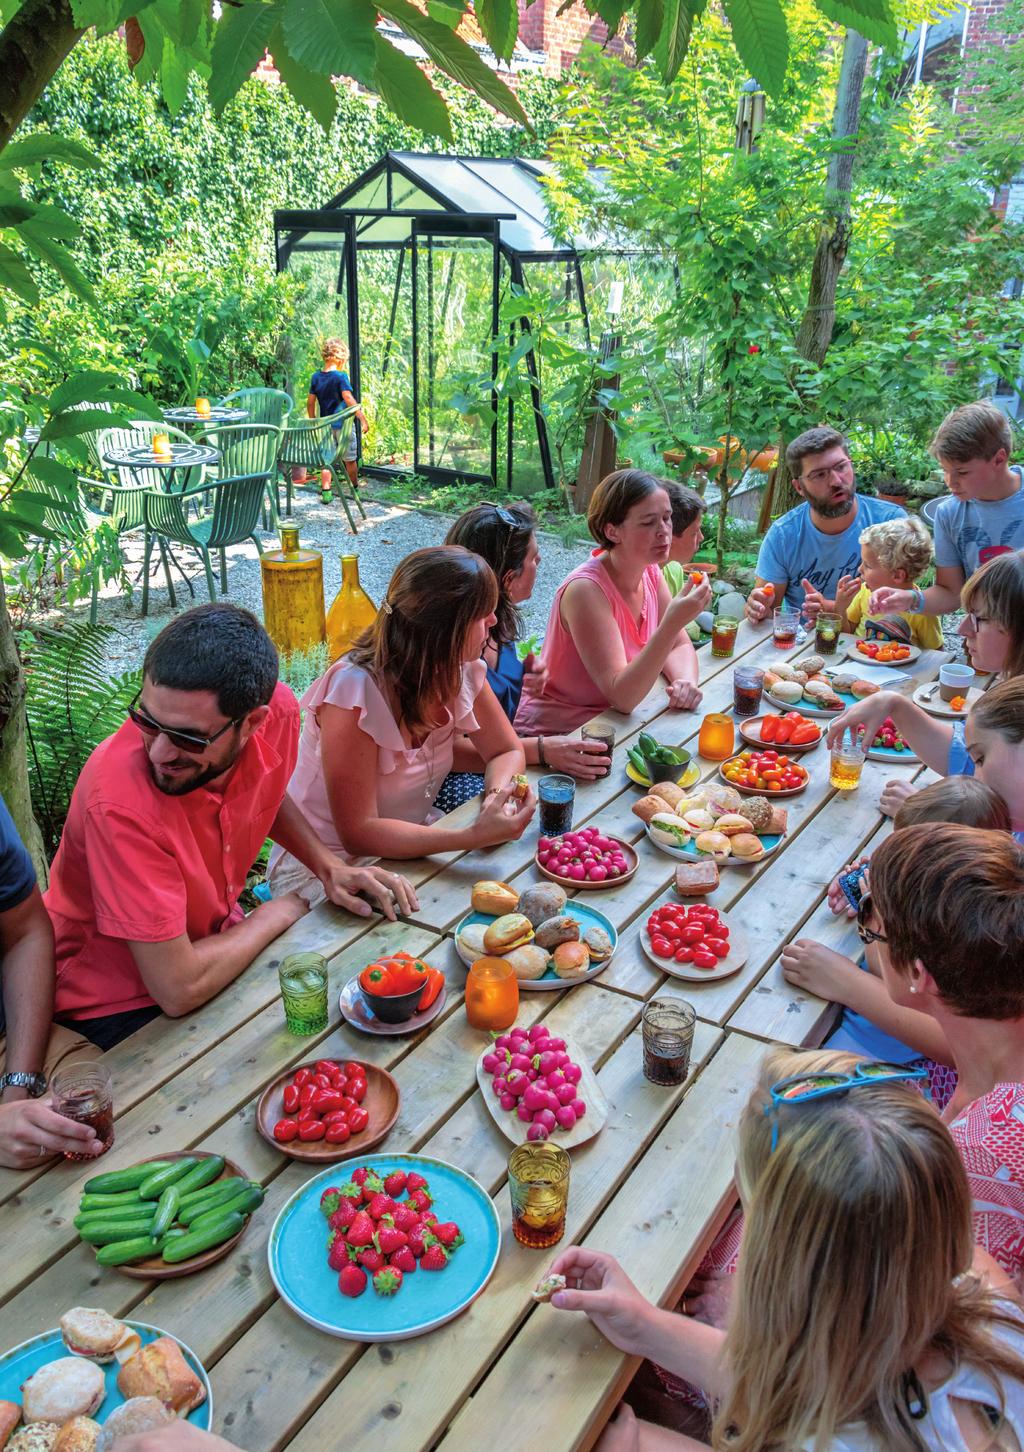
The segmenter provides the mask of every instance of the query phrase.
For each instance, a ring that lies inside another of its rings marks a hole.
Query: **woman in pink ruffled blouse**
[[[535,811],[534,795],[517,798],[512,778],[525,767],[524,749],[488,684],[481,652],[496,618],[497,584],[489,564],[461,546],[445,546],[415,551],[397,566],[375,624],[302,697],[305,719],[289,793],[323,841],[350,861],[361,857],[414,858],[438,852],[484,847],[520,837]],[[466,826],[449,823],[432,808],[438,789],[455,762],[457,738],[466,734],[485,763],[485,793],[476,819]],[[268,875],[275,893],[307,887],[314,879],[298,860],[275,848]]]

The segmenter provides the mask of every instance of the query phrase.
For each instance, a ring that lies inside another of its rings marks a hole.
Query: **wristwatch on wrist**
[[[27,1088],[31,1097],[38,1098],[46,1091],[47,1081],[43,1074],[25,1071],[15,1071],[2,1074],[0,1078],[0,1095],[9,1087]]]

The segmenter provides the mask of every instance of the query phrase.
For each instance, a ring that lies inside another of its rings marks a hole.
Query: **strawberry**
[[[360,1210],[357,1214],[348,1228],[348,1243],[357,1247],[369,1246],[372,1242],[375,1231],[374,1223],[365,1210]]]
[[[342,1198],[337,1208],[327,1221],[332,1230],[344,1230],[348,1228],[359,1212],[355,1202],[346,1198]]]
[[[423,1176],[416,1172],[410,1172],[407,1177],[407,1182],[406,1187],[410,1194],[414,1191],[428,1188],[428,1182]]]
[[[415,1271],[417,1267],[416,1259],[410,1248],[406,1245],[397,1250],[390,1258],[390,1265],[405,1274]]]
[[[434,1225],[438,1222],[438,1217],[431,1209],[420,1214],[419,1219],[422,1224],[429,1227]]]
[[[370,1172],[366,1167],[360,1167],[352,1172],[351,1178],[353,1182],[361,1187],[365,1182]]]
[[[373,1194],[383,1193],[384,1189],[384,1184],[380,1177],[373,1171],[369,1171],[363,1183],[363,1190],[364,1196],[368,1201]]]
[[[388,1256],[408,1244],[408,1238],[406,1234],[393,1226],[382,1224],[378,1226],[376,1241],[382,1254]]]
[[[424,1238],[424,1227],[418,1225],[408,1232],[408,1245],[415,1256],[419,1257],[423,1255],[427,1247]]]
[[[342,1294],[354,1298],[362,1294],[367,1285],[367,1276],[366,1271],[354,1264],[349,1264],[341,1270],[338,1280],[339,1289]]]
[[[369,1214],[374,1221],[380,1221],[384,1215],[391,1215],[396,1208],[395,1202],[388,1196],[382,1192],[377,1192],[372,1195],[366,1207]]]
[[[328,1254],[328,1266],[335,1271],[341,1271],[350,1262],[350,1258],[347,1244],[343,1236],[338,1235],[332,1244]]]
[[[448,1222],[441,1224],[434,1224],[432,1233],[445,1249],[450,1250],[457,1248],[464,1243],[464,1238],[458,1226],[453,1222]]]
[[[405,1172],[401,1171],[393,1171],[384,1179],[384,1188],[386,1193],[392,1197],[396,1197],[402,1193],[406,1188],[407,1182],[407,1176]]]
[[[428,1192],[422,1188],[418,1188],[408,1196],[408,1202],[416,1210],[421,1213],[429,1210],[432,1201]]]
[[[376,1272],[373,1277],[373,1285],[376,1292],[383,1296],[389,1296],[395,1294],[402,1284],[402,1272],[399,1268],[392,1266],[387,1266]]]
[[[397,1229],[407,1233],[420,1223],[416,1212],[405,1204],[399,1204],[390,1218]]]
[[[357,1263],[373,1274],[385,1266],[385,1257],[372,1245],[359,1251],[356,1257]]]
[[[342,1185],[338,1191],[339,1196],[345,1199],[351,1199],[357,1206],[363,1200],[363,1190],[361,1185],[353,1181],[349,1181]]]
[[[341,1192],[337,1187],[330,1187],[322,1193],[319,1204],[321,1212],[328,1218],[337,1210],[342,1197]]]
[[[445,1268],[448,1263],[448,1254],[442,1245],[436,1243],[427,1247],[420,1261],[420,1267],[425,1270],[434,1271],[439,1271]]]

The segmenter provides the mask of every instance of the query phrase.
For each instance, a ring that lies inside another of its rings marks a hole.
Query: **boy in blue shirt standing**
[[[820,426],[807,429],[789,444],[785,454],[794,487],[806,501],[776,520],[764,536],[757,561],[755,586],[747,600],[746,613],[752,624],[761,622],[783,603],[814,618],[820,610],[834,610],[838,581],[859,571],[861,561],[860,534],[871,525],[904,515],[904,510],[883,500],[856,494],[854,471],[846,438],[832,427]]]
[[[332,337],[324,340],[322,347],[323,366],[312,375],[307,400],[307,415],[311,418],[332,416],[344,408],[358,407],[346,368],[349,356],[348,346],[340,338]],[[358,488],[356,431],[353,427],[344,454],[344,464],[353,488]],[[325,503],[330,499],[331,477],[330,470],[326,468],[321,472],[321,489]],[[355,415],[364,433],[368,432],[368,424],[362,409]],[[294,483],[304,483],[306,475],[295,479]],[[336,440],[339,431],[334,431]]]

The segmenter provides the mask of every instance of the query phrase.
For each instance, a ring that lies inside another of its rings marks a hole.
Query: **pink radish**
[[[580,1082],[582,1075],[582,1069],[577,1065],[570,1062],[563,1067],[561,1071],[566,1082],[571,1085],[576,1085]]]
[[[561,1107],[571,1106],[576,1097],[576,1085],[568,1083],[564,1083],[555,1090],[556,1096]]]
[[[483,1057],[482,1063],[485,1071],[492,1074],[496,1073],[499,1069],[504,1067],[505,1062],[503,1056],[500,1058],[496,1053],[489,1053]]]
[[[531,1123],[527,1132],[527,1141],[533,1141],[546,1140],[548,1137],[548,1131],[541,1123]]]
[[[582,1118],[587,1112],[585,1103],[580,1099],[576,1099],[571,1106],[577,1119]]]
[[[569,1130],[574,1127],[576,1120],[575,1114],[571,1106],[564,1105],[559,1108],[556,1114],[556,1120],[559,1127],[565,1130]]]
[[[519,1097],[524,1093],[530,1082],[525,1075],[518,1071],[512,1071],[507,1077],[506,1083],[508,1092],[517,1097]]]
[[[512,1093],[505,1092],[500,1097],[500,1104],[503,1110],[509,1111],[516,1107],[517,1103],[516,1097]]]
[[[525,1072],[532,1067],[531,1061],[525,1054],[519,1053],[513,1053],[510,1063],[511,1069],[517,1070]]]
[[[535,1083],[531,1083],[522,1097],[523,1104],[528,1111],[533,1112],[541,1110],[547,1107],[547,1091],[541,1089]]]
[[[525,1123],[531,1123],[533,1116],[533,1111],[527,1109],[523,1102],[518,1102],[517,1112],[518,1118]]]
[[[546,1025],[542,1024],[537,1024],[530,1027],[528,1031],[528,1037],[531,1042],[535,1044],[538,1040],[549,1038],[550,1032]]]
[[[554,1113],[548,1109],[543,1109],[534,1116],[534,1124],[541,1123],[549,1133],[556,1127],[556,1118]]]

